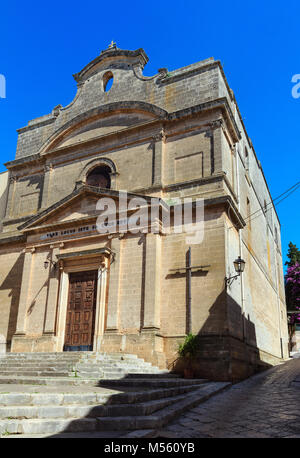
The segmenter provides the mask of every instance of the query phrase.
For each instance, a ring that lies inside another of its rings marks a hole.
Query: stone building
[[[276,364],[288,357],[288,343],[279,222],[261,166],[246,130],[233,93],[228,84],[220,62],[211,58],[170,72],[162,67],[154,77],[145,77],[142,70],[149,59],[142,48],[135,51],[121,50],[113,44],[74,76],[78,89],[74,100],[66,107],[56,106],[51,113],[33,120],[19,130],[15,160],[6,163],[7,171],[0,176],[0,212],[3,216],[0,237],[0,335],[3,351],[20,352],[56,352],[75,350],[134,353],[161,367],[172,367],[178,346],[188,332],[199,333],[201,345],[198,375],[215,379],[240,379],[256,371],[260,365]],[[158,231],[151,231],[147,225],[139,232],[121,231],[119,225],[105,235],[97,230],[97,203],[101,197],[112,199],[119,210],[120,190],[128,192],[126,200],[143,197],[150,212],[151,196],[159,202]],[[187,244],[187,233],[175,231],[172,225],[177,200],[185,198],[204,199],[204,237],[201,243]],[[226,284],[225,278],[234,275],[233,261],[240,255],[246,262],[244,274]],[[171,211],[171,230],[164,232],[161,214],[166,205]],[[186,268],[190,245],[191,249],[191,276]]]

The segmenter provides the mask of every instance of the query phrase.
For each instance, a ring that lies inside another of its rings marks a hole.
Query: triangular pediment
[[[66,197],[28,220],[18,228],[18,229],[26,232],[58,227],[68,226],[76,224],[82,224],[86,221],[94,221],[102,213],[97,207],[97,203],[100,198],[111,198],[117,203],[119,199],[119,192],[114,190],[109,189],[95,188],[87,185],[83,185]],[[145,201],[150,203],[152,197],[146,196],[140,196],[132,194],[127,194],[127,198],[129,199],[133,197],[142,197]]]
[[[74,221],[91,216],[96,216],[96,205],[99,198],[91,195],[88,196],[81,196],[81,198],[77,198],[74,202],[70,202],[69,205],[62,207],[64,208],[59,209],[47,218],[46,219],[47,224],[60,223]]]
[[[118,199],[118,195],[116,191],[108,190],[97,188],[93,188],[89,186],[83,186],[65,198],[58,202],[31,218],[19,227],[18,230],[28,231],[40,229],[44,227],[53,226],[51,227],[66,225],[90,219],[95,219],[99,213],[96,209],[96,204],[101,197],[110,197],[114,199]]]

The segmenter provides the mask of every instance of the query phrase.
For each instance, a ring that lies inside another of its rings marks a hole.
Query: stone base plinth
[[[195,372],[195,377],[204,378],[217,381],[227,381],[236,382],[244,379],[260,371],[281,363],[284,361],[280,358],[263,352],[256,347],[246,342],[231,336],[200,336],[200,349],[198,358],[193,364],[193,368]],[[172,366],[175,372],[182,373],[185,366],[185,362],[179,359]]]
[[[148,329],[136,334],[123,334],[123,335],[113,331],[106,332],[103,337],[100,352],[120,352],[134,354],[148,362],[152,363],[162,369],[166,368],[166,359],[163,346],[164,342],[162,337],[158,335],[156,331]]]
[[[36,337],[32,337],[24,335],[14,335],[12,339],[11,346],[11,352],[15,353],[38,352],[57,352],[56,347],[57,343],[55,335],[47,335]]]

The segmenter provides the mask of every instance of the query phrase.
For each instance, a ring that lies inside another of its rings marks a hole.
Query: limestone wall
[[[19,309],[19,300],[24,259],[23,247],[19,245],[0,247],[0,276],[1,280],[0,285],[0,314],[1,318],[0,323],[0,332],[1,338],[5,343],[5,349],[9,349],[12,337],[16,329],[18,309]]]
[[[6,209],[7,198],[8,184],[8,171],[0,173],[0,233],[2,230],[2,221],[5,215]]]

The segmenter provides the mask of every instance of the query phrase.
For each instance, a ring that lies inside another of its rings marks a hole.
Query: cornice
[[[86,75],[89,75],[90,71],[97,65],[107,60],[116,60],[120,57],[122,60],[126,59],[130,62],[134,62],[139,65],[143,68],[145,66],[149,59],[145,52],[142,48],[133,51],[127,50],[123,50],[116,48],[108,48],[100,53],[94,60],[89,63],[79,72],[73,75],[74,78],[77,83],[82,83],[85,79]]]

